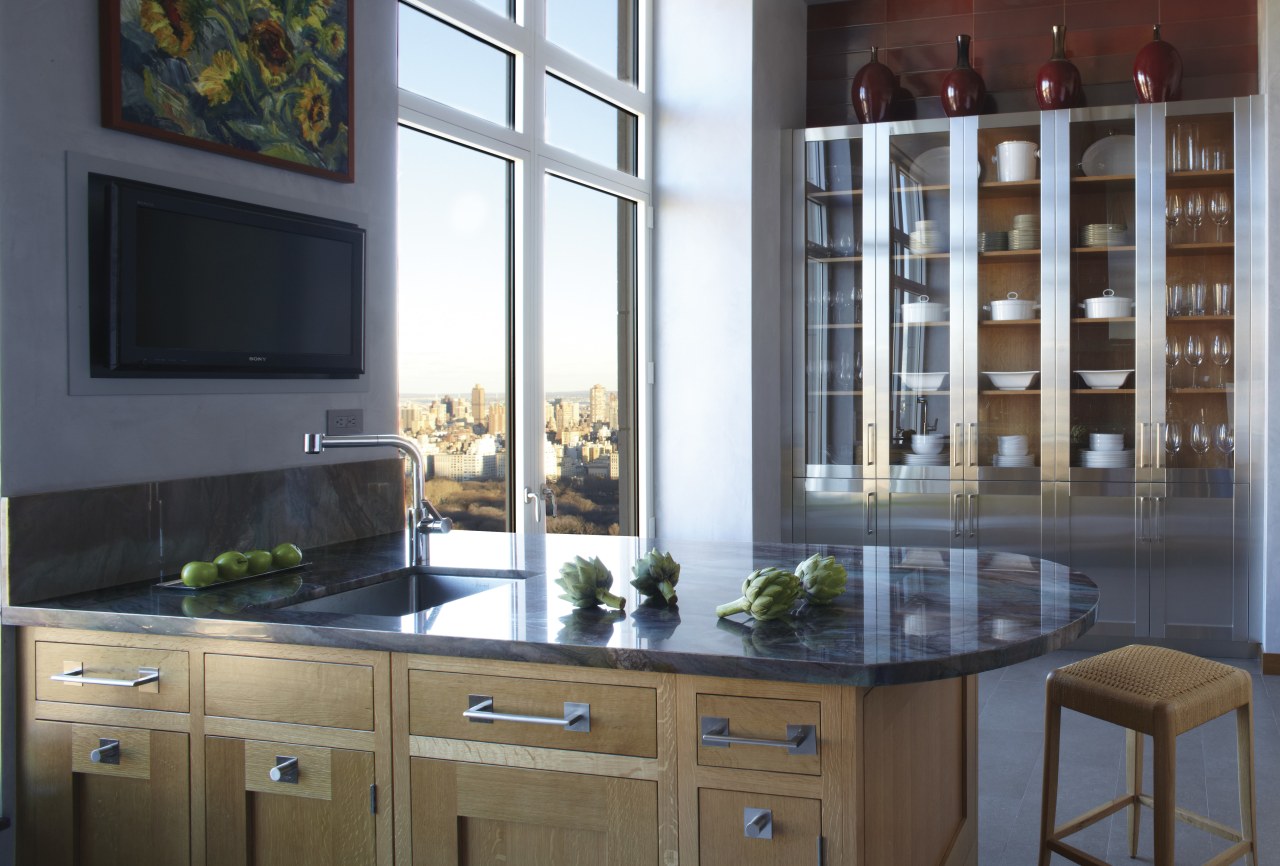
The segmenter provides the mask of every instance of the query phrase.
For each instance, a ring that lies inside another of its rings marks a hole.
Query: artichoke
[[[651,642],[669,639],[674,633],[681,620],[677,603],[668,604],[661,596],[656,596],[641,603],[631,615],[632,622],[635,628],[637,636]]]
[[[575,609],[570,615],[559,618],[563,626],[556,639],[559,644],[565,645],[570,644],[604,646],[613,638],[615,624],[625,619],[625,614],[618,610],[602,610],[597,607]]]
[[[660,553],[655,548],[638,560],[632,567],[634,578],[629,583],[647,597],[658,598],[669,604],[676,601],[675,586],[679,580],[681,566],[667,553]]]
[[[742,585],[742,598],[716,607],[716,615],[721,618],[744,611],[757,620],[767,620],[776,619],[788,613],[801,592],[802,586],[799,578],[794,574],[775,567],[768,567],[751,572]]]
[[[813,605],[826,605],[844,592],[847,584],[847,570],[831,556],[823,557],[817,553],[799,564],[796,569],[796,574],[802,583],[806,601]]]
[[[597,556],[587,561],[579,556],[574,561],[565,563],[560,569],[560,576],[555,582],[566,592],[559,597],[581,608],[589,608],[601,604],[620,609],[625,608],[625,599],[610,592],[613,581],[613,575]]]

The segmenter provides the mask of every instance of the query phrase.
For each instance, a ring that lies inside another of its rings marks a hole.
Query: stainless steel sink
[[[522,580],[527,575],[516,571],[483,571],[477,570],[410,567],[389,573],[386,579],[379,582],[286,606],[282,610],[397,617],[411,614],[495,588],[509,586],[513,581]]]

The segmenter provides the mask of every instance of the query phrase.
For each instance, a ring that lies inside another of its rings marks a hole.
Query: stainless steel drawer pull
[[[79,685],[85,684],[131,688],[158,682],[159,678],[158,668],[148,667],[139,667],[139,677],[131,680],[125,679],[95,678],[85,676],[83,667],[79,667],[61,674],[53,675],[49,678],[54,681]]]
[[[771,810],[744,807],[744,834],[745,838],[764,839],[772,839],[772,817]]]
[[[299,759],[295,756],[276,756],[277,764],[269,770],[270,781],[294,784],[298,784],[299,768]]]
[[[724,748],[734,745],[748,745],[787,748],[788,754],[797,755],[812,755],[817,753],[816,727],[812,725],[786,725],[786,739],[778,740],[729,736],[729,718],[704,716],[700,718],[701,744],[708,747]]]
[[[99,747],[90,751],[90,762],[103,764],[120,765],[120,743],[119,739],[99,738]]]
[[[560,718],[493,712],[494,701],[492,696],[476,695],[468,695],[468,708],[462,715],[473,723],[491,723],[495,721],[501,721],[562,727],[565,731],[582,732],[590,732],[590,707],[588,703],[564,702],[564,715]]]

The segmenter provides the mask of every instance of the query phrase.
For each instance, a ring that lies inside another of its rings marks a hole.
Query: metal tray
[[[156,588],[196,593],[223,588],[246,581],[255,580],[296,571],[310,566],[312,563],[304,561],[294,566],[270,570],[252,575],[220,581],[201,587],[193,587],[185,585],[179,576],[168,576],[155,584]]]

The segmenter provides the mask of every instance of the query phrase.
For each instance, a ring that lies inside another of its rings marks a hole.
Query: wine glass
[[[1183,436],[1181,423],[1177,421],[1171,421],[1166,424],[1164,434],[1164,449],[1170,457],[1176,456],[1181,449]]]
[[[1183,354],[1183,361],[1192,368],[1190,388],[1199,388],[1198,369],[1205,361],[1205,348],[1203,339],[1197,334],[1192,334],[1188,338]]]
[[[1208,452],[1212,444],[1210,425],[1206,422],[1203,410],[1201,410],[1198,420],[1194,421],[1191,425],[1188,444],[1193,452],[1202,456]]]
[[[1234,451],[1235,441],[1234,428],[1230,425],[1224,422],[1218,424],[1214,427],[1213,438],[1214,445],[1217,450],[1224,455],[1229,455]]]
[[[1232,344],[1229,336],[1221,333],[1214,333],[1210,348],[1210,357],[1212,361],[1219,369],[1219,386],[1224,389],[1228,386],[1225,379],[1226,373],[1226,367],[1230,364],[1232,355]]]
[[[1219,190],[1212,193],[1208,203],[1210,216],[1217,228],[1215,237],[1216,241],[1222,241],[1223,229],[1230,220],[1232,206],[1229,194],[1224,190]]]
[[[1183,215],[1183,207],[1182,200],[1176,192],[1168,195],[1166,201],[1166,208],[1165,215],[1166,221],[1169,231],[1169,243],[1172,244],[1174,232]]]
[[[1186,220],[1192,229],[1192,243],[1198,242],[1198,229],[1204,218],[1204,202],[1203,197],[1197,190],[1188,194],[1184,205]]]

